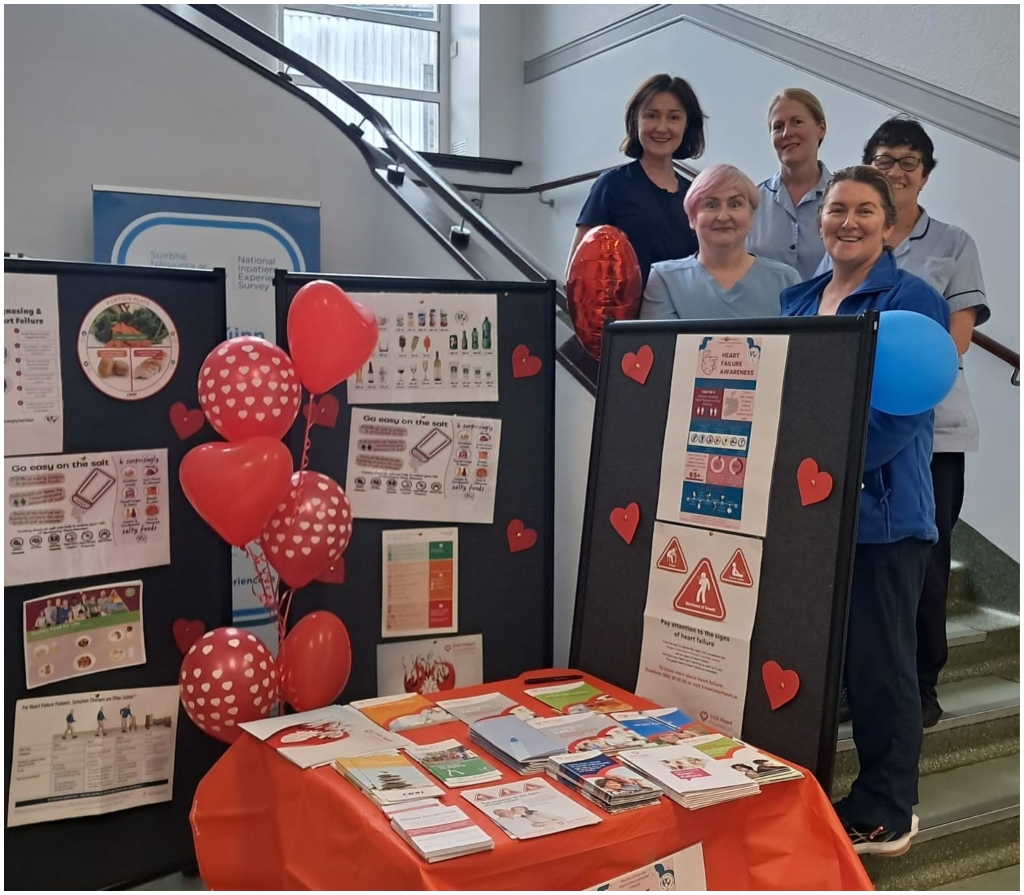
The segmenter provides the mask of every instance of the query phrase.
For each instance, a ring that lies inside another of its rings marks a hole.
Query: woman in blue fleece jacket
[[[923,729],[916,666],[916,610],[932,543],[937,539],[930,467],[933,411],[911,416],[893,416],[870,409],[849,617],[845,674],[860,770],[849,795],[835,806],[857,852],[896,856],[907,852],[918,825],[912,809],[917,800],[918,763]],[[891,251],[884,245],[896,219],[896,205],[886,176],[869,166],[856,166],[837,171],[829,181],[818,214],[819,228],[833,270],[781,292],[783,316],[855,314],[870,310],[910,310],[933,318],[949,328],[949,312],[941,296],[922,279],[898,269]]]

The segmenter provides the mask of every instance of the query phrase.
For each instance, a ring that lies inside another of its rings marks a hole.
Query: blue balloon
[[[932,318],[912,311],[893,310],[880,313],[870,403],[874,409],[893,415],[913,415],[932,409],[947,395],[954,385],[958,370],[958,356],[955,344],[946,329]]]

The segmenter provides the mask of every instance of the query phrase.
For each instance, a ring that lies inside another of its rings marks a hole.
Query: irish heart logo
[[[204,425],[206,418],[204,413],[200,408],[189,410],[183,402],[176,402],[170,406],[169,418],[178,438],[183,441],[200,431]]]
[[[631,544],[638,526],[640,515],[639,505],[635,502],[631,502],[624,508],[615,507],[609,517],[612,526],[619,535],[627,544]]]
[[[653,350],[647,345],[642,345],[636,353],[629,352],[625,353],[621,361],[621,369],[626,376],[640,384],[644,385],[652,367],[654,358]]]
[[[762,667],[762,678],[765,690],[772,710],[776,710],[796,697],[801,682],[796,671],[784,670],[776,661],[770,660],[764,663]]]
[[[833,485],[833,478],[829,473],[821,471],[813,458],[806,458],[799,464],[797,472],[797,482],[802,506],[806,506],[823,501],[830,495]]]
[[[185,655],[191,647],[205,632],[205,623],[200,620],[188,620],[180,618],[172,623],[172,632],[176,645],[181,653]]]
[[[311,399],[303,408],[303,413],[307,420],[310,420],[312,425],[317,425],[329,428],[335,428],[339,412],[339,405],[336,397],[331,394],[324,394],[317,400]]]
[[[701,718],[702,722],[707,722],[709,718],[709,713],[703,709],[699,714],[700,718]]]
[[[522,378],[531,377],[537,374],[542,368],[542,361],[540,357],[532,356],[528,346],[524,344],[520,344],[515,347],[512,353],[512,373],[514,378]]]
[[[514,553],[527,550],[534,546],[537,540],[537,531],[526,528],[521,520],[517,518],[510,521],[506,530],[508,544],[510,552]]]

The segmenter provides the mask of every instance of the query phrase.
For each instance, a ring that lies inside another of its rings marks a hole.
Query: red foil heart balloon
[[[568,307],[576,334],[584,348],[595,360],[599,360],[605,319],[625,320],[635,318],[642,298],[642,278],[636,254],[624,233],[615,227],[603,225],[592,229],[584,236],[571,261],[566,283]]]

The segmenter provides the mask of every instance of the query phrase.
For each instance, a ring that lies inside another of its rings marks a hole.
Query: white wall
[[[881,121],[898,111],[822,80],[690,24],[681,22],[525,85],[523,168],[516,173],[520,183],[537,183],[625,162],[616,149],[622,137],[622,111],[633,88],[654,71],[668,71],[689,78],[709,115],[707,152],[696,167],[718,162],[734,163],[759,180],[778,167],[764,124],[767,100],[782,86],[805,86],[821,97],[830,123],[821,158],[833,169],[858,161],[863,142]],[[939,165],[921,198],[931,214],[966,228],[979,244],[993,316],[985,331],[1019,351],[1019,163],[925,123],[935,143]],[[1019,390],[1009,384],[1009,368],[974,347],[964,362],[982,428],[982,451],[968,457],[968,491],[963,517],[1001,549],[1019,561]],[[586,184],[554,192],[555,208],[547,209],[533,195],[521,199],[487,196],[484,211],[529,247],[549,271],[562,273],[576,217],[589,188]],[[581,520],[587,468],[578,458],[589,456],[593,399],[567,376],[559,381],[556,519]],[[607,24],[608,7],[537,6],[529,7],[526,27],[528,52],[549,51],[578,36],[583,23]],[[571,614],[577,555],[558,551],[556,614]],[[983,55],[990,27],[960,34],[962,44]],[[918,51],[941,59],[947,49],[940,43]],[[570,548],[568,531],[559,535]],[[931,7],[937,17],[945,7]]]
[[[457,55],[450,59],[449,101],[450,105],[450,132],[452,145],[465,140],[466,146],[465,155],[476,156],[481,155],[480,146],[480,25],[481,9],[478,4],[453,4],[450,10],[451,40],[457,48]],[[444,152],[450,151],[450,147],[441,147]]]
[[[1020,115],[1019,51],[1020,47],[1020,8],[1018,4],[950,4],[939,7],[933,4],[800,4],[729,4],[737,10],[913,76],[1004,111]]]
[[[537,4],[530,6],[526,18],[525,41],[525,59],[529,60],[561,47],[572,40],[580,38],[631,15],[647,7],[647,4]]]
[[[374,180],[361,156],[347,139],[307,105],[141,6],[37,6],[5,8],[5,249],[38,257],[92,261],[92,183],[322,202],[322,268],[331,272],[465,278],[465,273]]]

